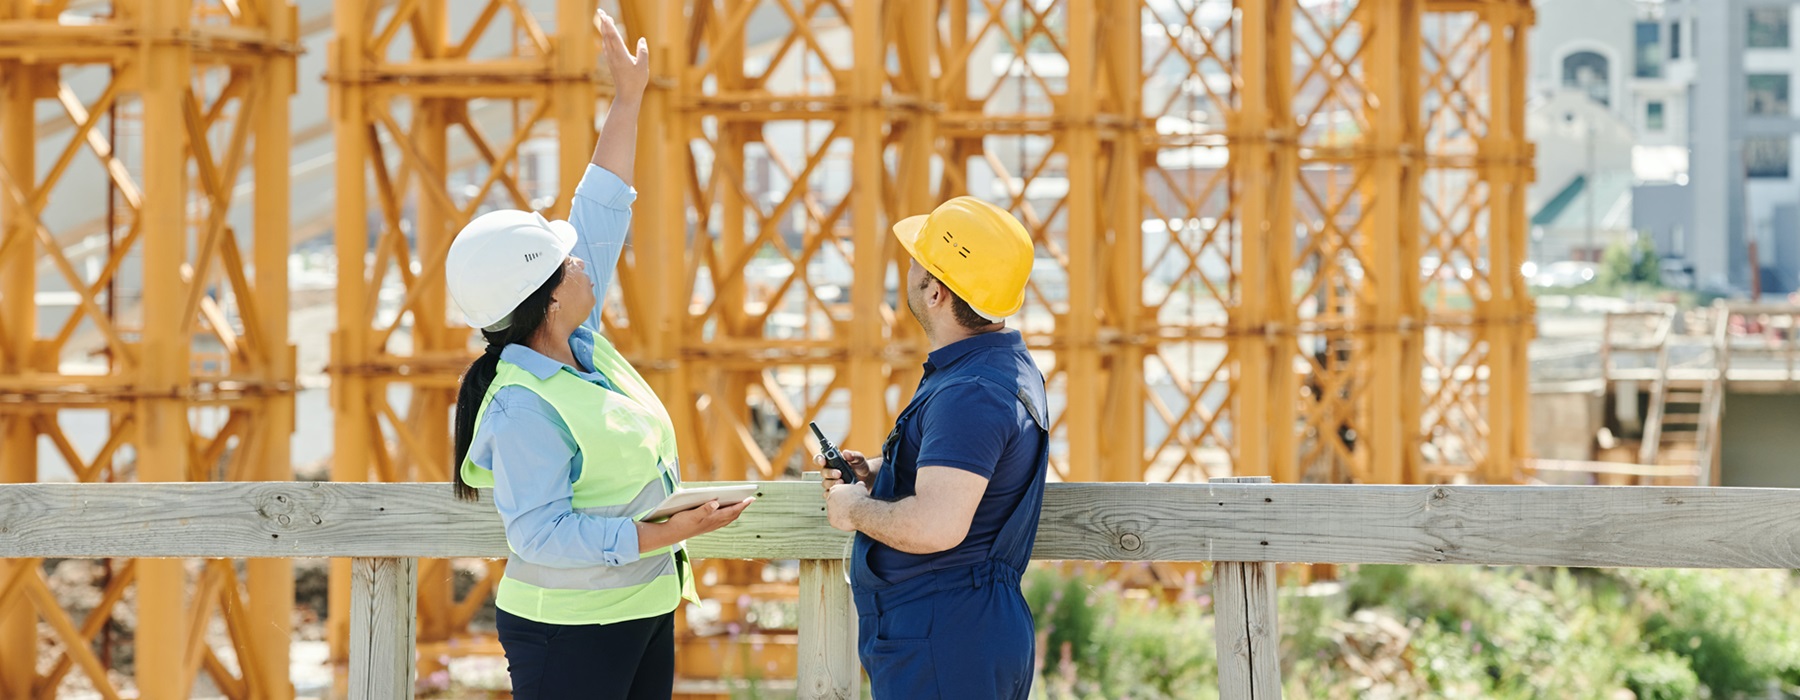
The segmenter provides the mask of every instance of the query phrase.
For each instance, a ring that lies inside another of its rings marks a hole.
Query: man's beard
[[[926,318],[919,310],[917,299],[917,290],[914,290],[906,295],[906,303],[909,311],[924,330],[928,333],[930,332],[929,324]]]

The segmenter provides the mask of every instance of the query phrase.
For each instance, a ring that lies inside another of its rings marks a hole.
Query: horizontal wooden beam
[[[1584,460],[1530,459],[1524,461],[1525,467],[1542,472],[1551,472],[1585,474],[1600,474],[1649,477],[1692,478],[1697,477],[1695,466],[1659,465]]]
[[[1800,490],[1652,487],[1310,485],[1083,483],[1048,487],[1035,559],[1118,561],[1201,561],[1530,565],[1683,568],[1800,568]],[[503,557],[508,551],[492,504],[457,502],[448,484],[278,483],[0,484],[0,557]],[[690,542],[692,554],[701,558],[838,559],[848,555],[851,538],[827,525],[817,485],[766,481],[760,498],[737,524]]]

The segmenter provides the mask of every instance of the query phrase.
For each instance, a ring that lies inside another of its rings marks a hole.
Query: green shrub
[[[1027,576],[1022,588],[1039,632],[1039,643],[1043,648],[1047,673],[1055,671],[1066,647],[1069,657],[1067,661],[1079,668],[1095,665],[1098,661],[1095,634],[1103,616],[1110,616],[1115,594],[1102,594],[1097,590],[1105,581],[1090,574],[1065,576],[1053,570],[1034,569]]]
[[[1661,651],[1628,658],[1623,664],[1624,684],[1639,700],[1684,700],[1698,696],[1700,680],[1685,658],[1671,652]]]
[[[1159,698],[1211,698],[1217,695],[1217,666],[1211,612],[1195,601],[1166,604],[1154,598],[1126,600],[1118,586],[1090,574],[1065,575],[1052,569],[1036,568],[1027,574],[1023,589],[1039,630],[1040,653],[1044,661],[1037,689],[1042,698],[1128,698],[1148,700]]]
[[[1715,697],[1761,696],[1773,683],[1789,683],[1800,674],[1800,630],[1794,618],[1800,611],[1800,590],[1788,572],[1772,571],[1715,572],[1687,570],[1629,570],[1619,575],[1637,586],[1639,606],[1645,610],[1644,637],[1652,649],[1684,656],[1702,684],[1708,687]]]
[[[1452,566],[1438,567],[1361,566],[1346,572],[1342,596],[1310,597],[1284,589],[1280,609],[1284,689],[1292,698],[1429,697],[1460,698],[1570,698],[1612,700],[1626,690],[1641,700],[1673,698],[1761,698],[1800,687],[1800,577],[1781,571],[1606,570]],[[1049,700],[1101,698],[1212,698],[1217,694],[1217,661],[1209,598],[1171,604],[1137,594],[1134,598],[1096,576],[1035,569],[1027,577],[1026,594],[1037,619],[1044,663],[1035,696]],[[1365,677],[1370,653],[1383,654],[1382,678]],[[1383,644],[1400,644],[1403,650],[1369,651]]]

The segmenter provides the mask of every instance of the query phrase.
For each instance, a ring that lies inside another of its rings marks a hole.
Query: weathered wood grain
[[[1218,666],[1218,680],[1221,700],[1246,700],[1253,697],[1248,611],[1245,588],[1245,568],[1250,565],[1239,562],[1214,564],[1212,578],[1214,619]]]
[[[499,519],[488,496],[474,503],[455,501],[448,484],[366,484],[362,483],[242,482],[234,483],[102,484],[0,484],[0,557],[269,557],[292,558],[341,557],[505,557],[508,551]],[[690,553],[701,558],[842,558],[849,549],[850,535],[828,527],[818,486],[773,482],[738,523],[690,543]]]
[[[1279,627],[1276,610],[1277,599],[1274,563],[1219,562],[1214,565],[1213,574],[1215,636],[1220,663],[1219,670],[1220,698],[1227,700],[1273,700],[1282,697],[1279,655]],[[1215,478],[1214,484],[1268,484],[1269,477]]]
[[[454,499],[448,484],[377,484],[278,482],[229,483],[101,484],[24,484],[0,486],[0,556],[133,557],[451,557],[503,557],[508,553],[498,517],[491,502],[465,503]]]
[[[415,668],[417,576],[417,561],[413,559],[379,558],[356,558],[352,564],[352,586],[349,697],[353,700],[384,700],[413,697]]]
[[[1530,565],[1685,568],[1800,568],[1800,490],[1727,488],[1241,484],[1119,484],[1054,485],[1047,489],[1035,559]]]
[[[831,528],[826,518],[822,487],[818,482],[763,482],[757,499],[737,522],[723,529],[690,541],[688,550],[696,557],[707,558],[794,559],[846,559],[852,546],[851,534]]]
[[[1236,563],[1242,568],[1246,603],[1248,608],[1247,629],[1251,652],[1252,689],[1257,700],[1277,700],[1282,697],[1280,651],[1280,630],[1278,615],[1277,573],[1274,563]]]
[[[813,700],[853,700],[861,697],[861,669],[856,650],[857,618],[851,598],[851,589],[845,577],[847,569],[845,560],[803,560],[800,564],[798,679],[797,697]]]
[[[842,559],[810,559],[800,561],[799,641],[796,696],[810,700],[852,700],[860,697],[861,668],[856,651],[857,621],[847,575],[847,562]],[[818,491],[822,475],[819,471],[803,472],[802,482]]]
[[[1201,561],[1536,565],[1690,568],[1800,568],[1800,490],[1740,488],[1182,484],[1052,484],[1047,489],[1035,559],[1114,561]],[[279,483],[87,484],[0,484],[0,557],[503,557],[507,548],[491,503],[458,503],[447,484]],[[849,548],[849,535],[828,527],[817,484],[771,481],[737,524],[690,542],[690,552],[701,558],[842,559]]]

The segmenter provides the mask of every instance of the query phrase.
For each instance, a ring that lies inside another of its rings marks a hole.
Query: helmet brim
[[[921,259],[916,250],[916,243],[928,220],[929,215],[917,215],[902,219],[892,226],[892,232],[910,256],[916,260]]]
[[[557,247],[564,257],[569,256],[579,239],[578,233],[571,223],[565,220],[552,220],[547,222],[549,228],[555,236]]]

